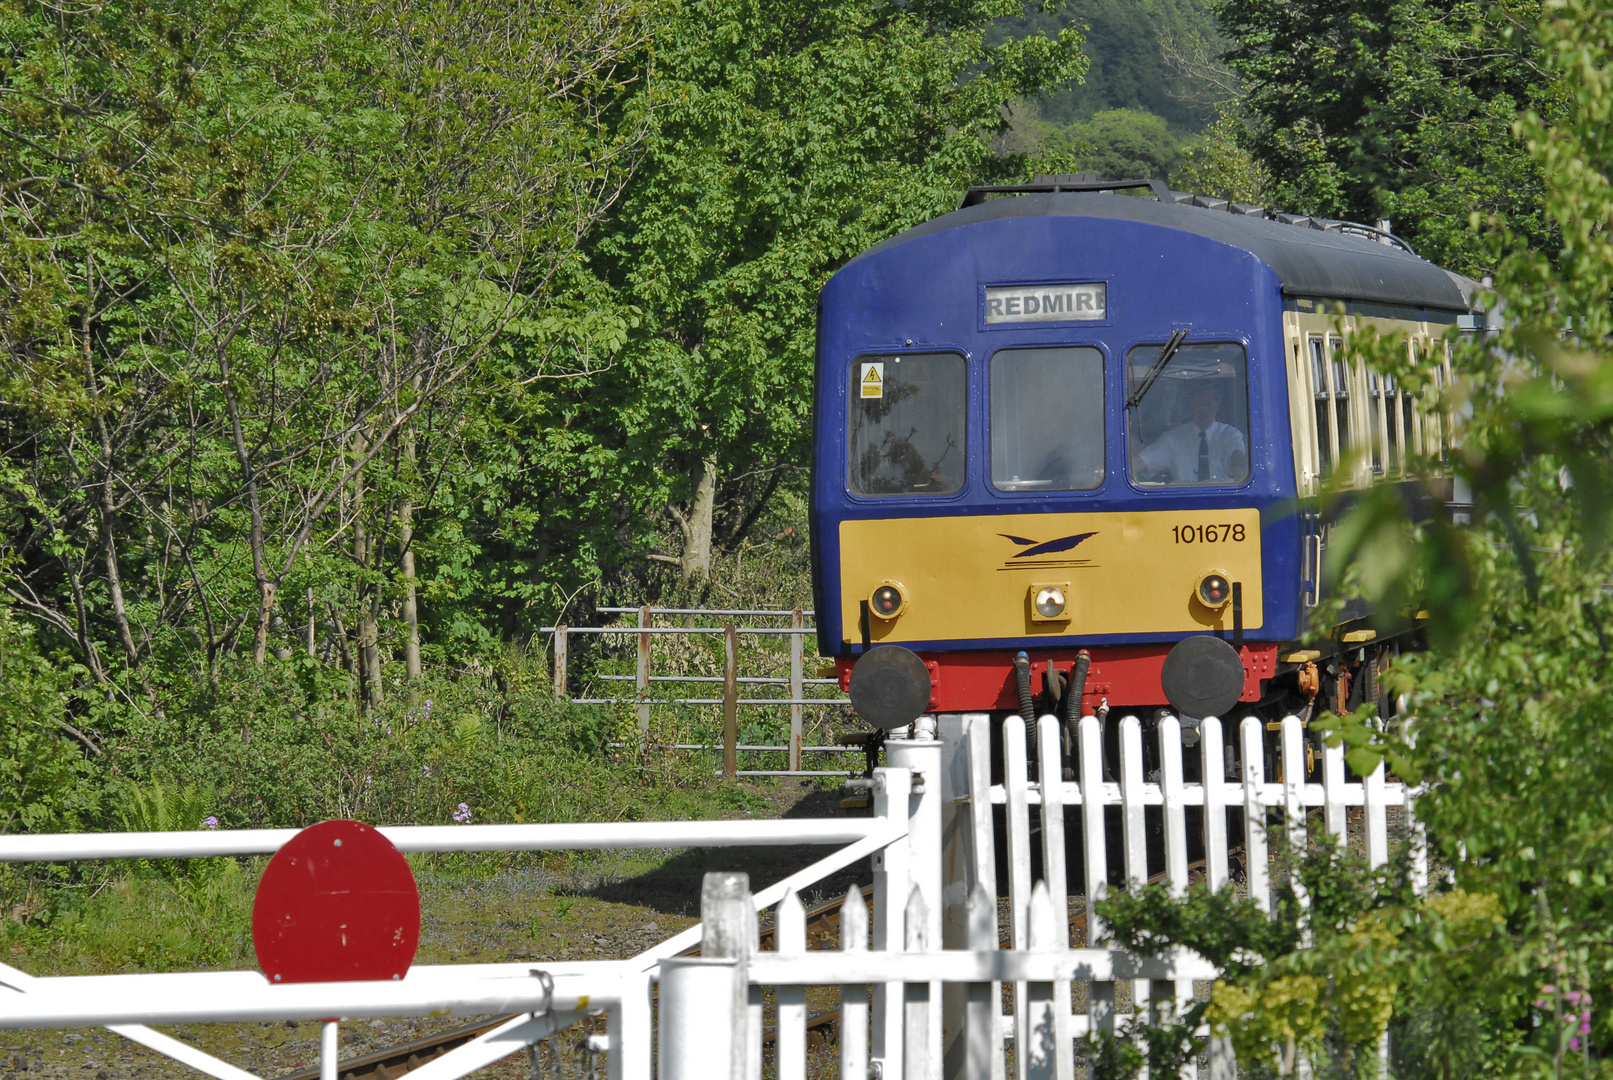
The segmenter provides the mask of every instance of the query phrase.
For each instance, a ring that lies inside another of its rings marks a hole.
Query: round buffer
[[[1194,636],[1182,640],[1167,653],[1161,673],[1162,688],[1168,701],[1180,716],[1196,719],[1212,716],[1222,718],[1238,702],[1244,689],[1244,670],[1238,653],[1229,643],[1212,636]]]
[[[419,944],[420,898],[410,866],[393,844],[371,826],[352,820],[329,820],[304,829],[277,851],[266,868],[255,895],[252,918],[253,943],[260,968],[272,984],[401,979],[409,969]]]
[[[886,645],[873,648],[858,660],[850,677],[849,694],[852,705],[861,718],[874,726],[889,731],[909,725],[927,709],[932,691],[930,671],[918,655],[902,646]]]

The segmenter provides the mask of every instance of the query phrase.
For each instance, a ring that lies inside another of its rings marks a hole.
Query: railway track
[[[342,1061],[338,1067],[338,1080],[395,1080],[506,1022],[511,1017],[503,1016],[453,1029]],[[838,939],[841,898],[836,898],[817,905],[807,911],[806,929],[808,941],[833,945]],[[809,1035],[819,1035],[838,1020],[838,1010],[812,1016],[808,1020]],[[320,1069],[316,1067],[281,1076],[278,1080],[319,1080]],[[763,950],[774,948],[774,929],[769,925],[759,932]],[[865,899],[872,898],[872,885],[862,887]],[[699,955],[697,947],[685,951],[681,955]]]

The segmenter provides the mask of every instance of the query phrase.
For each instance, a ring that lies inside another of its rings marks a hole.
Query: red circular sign
[[[332,820],[301,830],[273,856],[260,881],[254,901],[252,924],[255,951],[261,969],[273,984],[400,979],[407,972],[418,946],[420,922],[419,896],[411,869],[402,854],[387,839],[370,826],[351,820]]]

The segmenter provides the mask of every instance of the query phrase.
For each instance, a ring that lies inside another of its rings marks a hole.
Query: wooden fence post
[[[565,701],[567,694],[567,669],[568,627],[563,624],[555,627],[554,648],[554,696],[557,701]]]
[[[648,700],[651,634],[642,631],[651,623],[651,606],[645,605],[640,608],[638,614],[638,624],[642,632],[638,633],[636,683],[639,702],[637,710],[641,744],[647,742],[649,733],[650,707]]]
[[[798,608],[792,611],[791,627],[794,632],[790,635],[791,652],[790,696],[792,703],[789,710],[790,728],[787,770],[799,772],[802,768],[801,760],[803,707],[800,703],[804,699],[803,664],[804,611]]]
[[[731,624],[724,629],[725,653],[724,659],[723,730],[723,771],[726,779],[735,779],[737,772],[738,707],[737,658],[737,628]]]

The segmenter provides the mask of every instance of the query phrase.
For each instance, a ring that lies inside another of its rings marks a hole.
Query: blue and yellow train
[[[1056,176],[1027,185],[970,189],[961,208],[876,245],[831,278],[820,298],[811,526],[820,647],[873,716],[920,693],[925,711],[1051,711],[1074,717],[1112,706],[1147,715],[1150,706],[1193,717],[1251,711],[1272,716],[1316,701],[1340,709],[1372,692],[1384,643],[1362,619],[1347,618],[1324,648],[1300,645],[1308,608],[1318,602],[1327,528],[1313,512],[1293,512],[1326,481],[1352,486],[1396,481],[1426,492],[1427,463],[1447,460],[1452,432],[1435,403],[1450,374],[1442,337],[1451,325],[1470,323],[1475,283],[1421,259],[1387,229],[1289,215],[1171,191],[1158,181],[1115,182]],[[1338,328],[1369,324],[1406,334],[1414,363],[1433,368],[1432,391],[1418,397],[1342,358]]]

